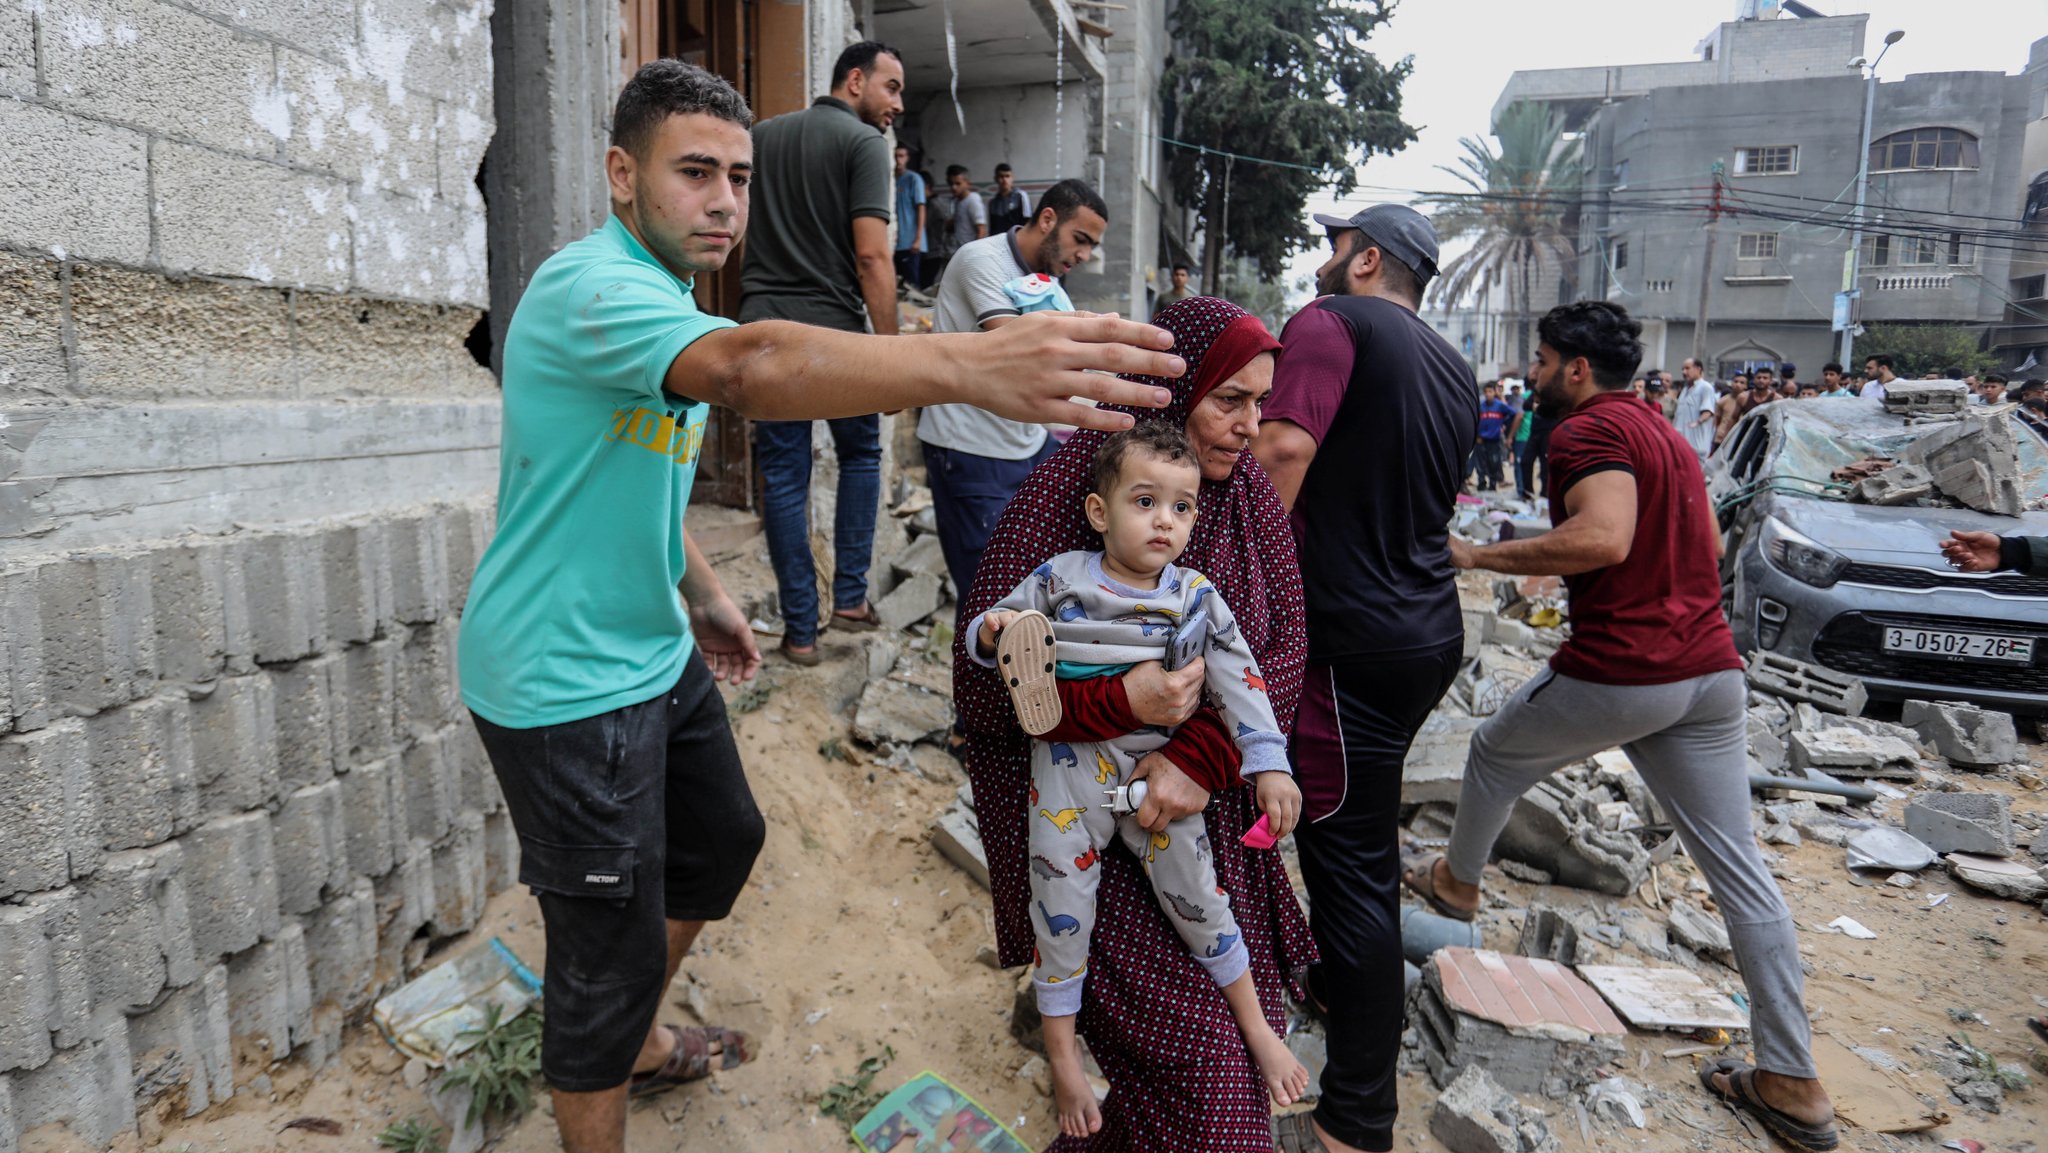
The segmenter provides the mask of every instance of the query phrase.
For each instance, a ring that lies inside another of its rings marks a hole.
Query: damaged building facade
[[[418,970],[429,949],[474,927],[489,895],[515,883],[518,849],[492,774],[456,694],[454,642],[468,579],[492,529],[500,413],[493,352],[525,281],[548,254],[599,224],[609,207],[600,167],[613,95],[629,71],[657,55],[690,58],[733,80],[762,117],[799,109],[825,89],[837,51],[863,35],[862,12],[841,0],[294,0],[39,0],[0,8],[0,845],[0,1152],[59,1128],[95,1148],[242,1093],[289,1057],[323,1066],[375,997]],[[885,5],[870,34],[904,43],[920,126],[952,140],[983,183],[1002,149],[1032,179],[1080,174],[1103,186],[1115,217],[1104,257],[1076,275],[1076,298],[1093,307],[1149,312],[1167,217],[1153,132],[1166,33],[1157,8],[1135,5],[1084,23],[1064,0],[955,0],[950,51],[940,4]],[[752,499],[744,425],[733,419],[706,442],[700,497],[743,507]],[[706,307],[733,312],[736,273],[699,279]]]

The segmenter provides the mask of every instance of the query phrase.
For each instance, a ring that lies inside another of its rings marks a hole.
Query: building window
[[[1775,259],[1778,254],[1778,246],[1779,234],[1766,232],[1741,234],[1738,241],[1738,257],[1744,260],[1762,260]]]
[[[1955,128],[1919,128],[1894,133],[1871,143],[1869,155],[1869,168],[1875,172],[1921,169],[1977,169],[1980,163],[1978,139],[1974,136]]]
[[[1738,175],[1787,175],[1796,173],[1798,166],[1798,146],[1794,145],[1743,147],[1736,149],[1734,173]]]
[[[1899,257],[1897,263],[1903,266],[1925,266],[1941,263],[1942,246],[1940,238],[1929,236],[1907,236],[1898,238]]]
[[[1629,248],[1627,240],[1615,240],[1612,244],[1612,253],[1611,264],[1613,269],[1617,271],[1628,267]]]
[[[2034,276],[2021,279],[2015,282],[2016,288],[2015,297],[2020,300],[2036,300],[2048,295],[2048,276]]]
[[[1890,263],[1891,237],[1881,234],[1872,234],[1864,237],[1861,262],[1865,267],[1884,267]]]
[[[2023,224],[2030,225],[2040,222],[2048,222],[2048,174],[2043,174],[2035,179],[2029,186],[2022,219]]]
[[[1947,240],[1947,263],[1954,267],[1973,263],[1973,245],[1960,233],[1949,233]]]
[[[1617,191],[1627,189],[1629,182],[1629,162],[1626,158],[1614,165],[1613,173],[1614,177],[1613,189]]]

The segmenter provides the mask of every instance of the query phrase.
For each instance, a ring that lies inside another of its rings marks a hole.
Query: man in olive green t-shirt
[[[565,1151],[620,1153],[628,1094],[657,1092],[751,1057],[749,1038],[731,1029],[655,1025],[662,994],[704,923],[727,915],[765,836],[714,680],[747,681],[761,663],[747,621],[691,541],[683,523],[707,405],[722,404],[749,418],[824,419],[941,403],[972,403],[1017,420],[1118,429],[1132,418],[1072,402],[1163,407],[1169,392],[1102,373],[1175,376],[1185,370],[1162,331],[1107,317],[1032,315],[989,334],[878,337],[773,320],[739,326],[701,314],[690,300],[693,276],[721,268],[745,233],[753,157],[749,108],[724,80],[674,59],[645,66],[620,93],[606,163],[613,210],[603,227],[542,263],[506,333],[498,533],[480,561],[459,635],[460,682],[521,842],[520,879],[538,894],[547,945],[542,1058]]]

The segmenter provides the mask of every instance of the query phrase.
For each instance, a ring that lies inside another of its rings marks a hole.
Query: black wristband
[[[2000,537],[2000,551],[1999,568],[2030,572],[2032,567],[2032,552],[2023,538],[2016,536]]]

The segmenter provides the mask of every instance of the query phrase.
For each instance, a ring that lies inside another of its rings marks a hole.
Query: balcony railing
[[[1954,276],[1947,274],[1875,276],[1875,292],[1945,290],[1950,289]]]

